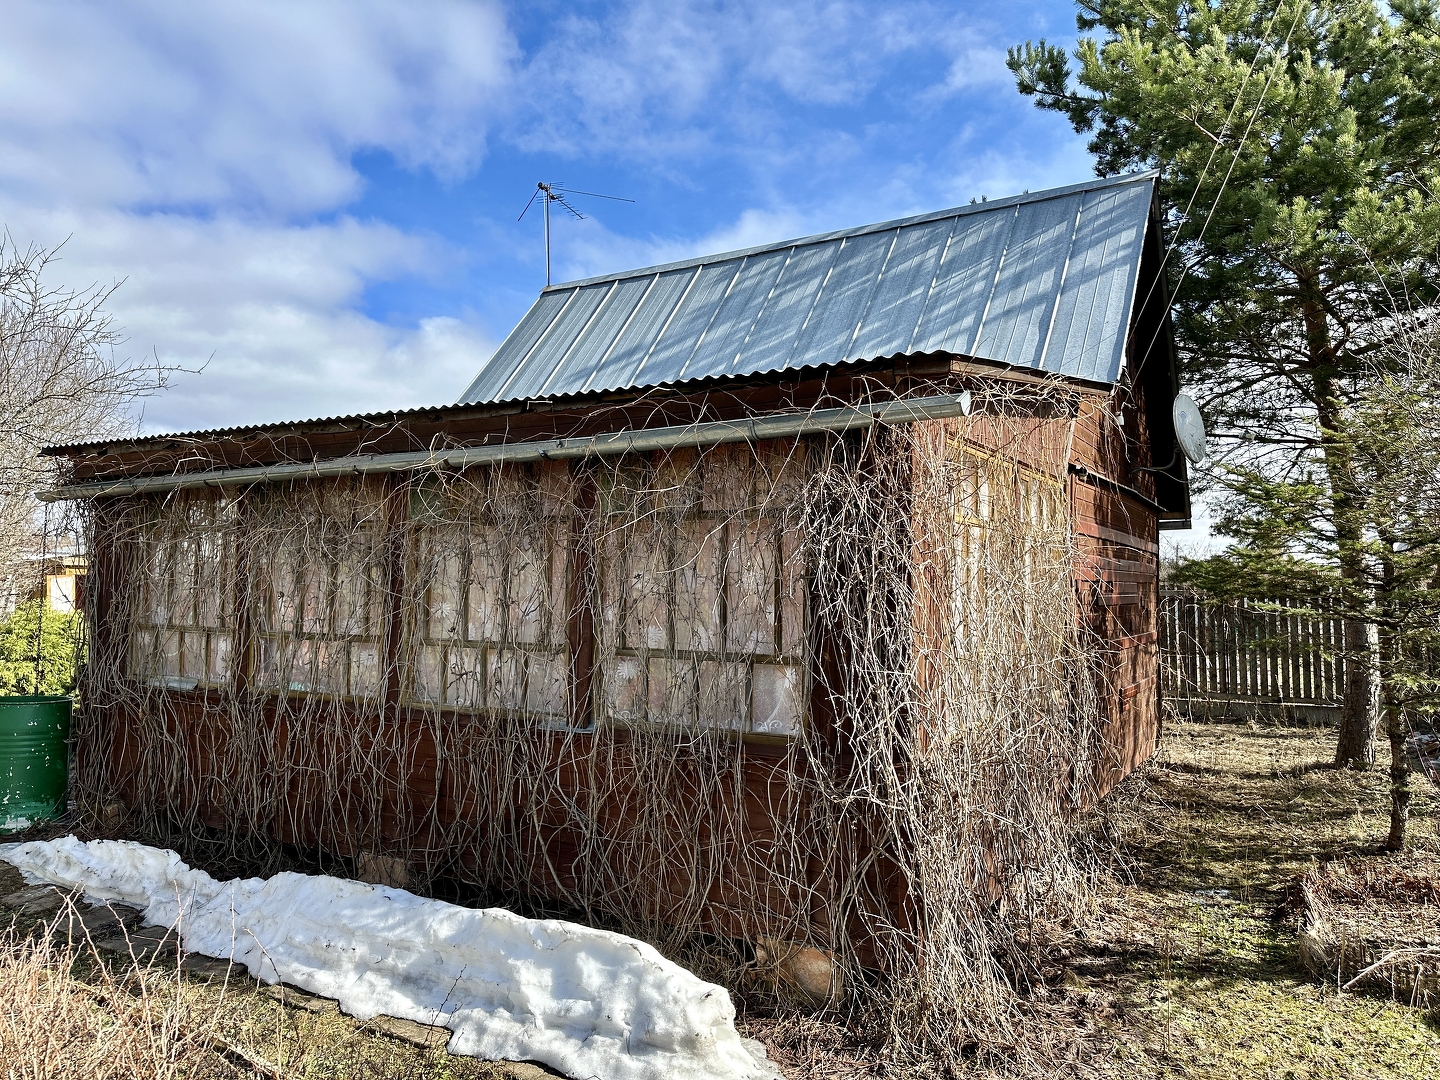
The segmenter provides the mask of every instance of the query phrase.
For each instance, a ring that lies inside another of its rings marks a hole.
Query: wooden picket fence
[[[1302,616],[1272,610],[1278,606],[1299,607],[1284,601],[1247,600],[1218,602],[1188,591],[1162,590],[1160,615],[1161,683],[1164,698],[1179,704],[1226,704],[1234,713],[1250,706],[1289,708],[1297,713],[1324,714],[1338,706],[1343,696],[1343,645],[1341,620],[1323,613],[1323,606],[1311,603],[1304,606],[1322,613]]]

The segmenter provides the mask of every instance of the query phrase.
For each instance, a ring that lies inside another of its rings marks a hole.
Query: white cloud
[[[398,383],[393,392],[407,395],[414,404],[449,403],[471,382],[498,344],[474,326],[447,315],[421,319],[418,329],[402,336],[387,352],[397,374],[391,378]],[[416,376],[423,373],[423,384]]]
[[[474,169],[482,158],[489,124],[508,85],[515,46],[497,3],[438,0],[402,5],[365,0],[334,5],[256,0],[234,3],[51,3],[10,0],[0,41],[0,217],[19,242],[50,246],[71,235],[55,277],[72,285],[126,279],[110,304],[135,353],[154,353],[162,364],[205,369],[201,375],[176,374],[171,389],[144,403],[147,430],[205,427],[451,401],[494,349],[482,333],[453,319],[429,319],[412,328],[384,326],[361,312],[366,288],[377,283],[434,274],[457,257],[438,240],[421,239],[383,223],[326,218],[361,193],[352,158],[357,151],[382,148],[403,164],[451,176]]]
[[[81,204],[107,203],[138,208],[241,205],[263,213],[294,213],[331,208],[355,196],[359,184],[349,159],[357,149],[384,148],[406,163],[456,172],[475,166],[484,150],[485,107],[506,84],[514,46],[497,5],[443,0],[403,5],[364,0],[338,5],[256,0],[234,3],[8,1],[0,46],[0,180],[11,193]]]
[[[930,130],[921,115],[996,73],[997,60],[954,9],[923,2],[875,5],[849,0],[810,0],[780,5],[759,0],[636,0],[597,13],[534,20],[540,40],[522,57],[500,0],[296,2],[292,0],[7,0],[0,42],[0,220],[21,244],[72,238],[58,271],[70,285],[127,278],[111,305],[136,354],[156,352],[162,362],[206,367],[147,404],[148,429],[216,426],[454,400],[491,352],[490,332],[462,318],[423,318],[408,326],[389,326],[365,314],[367,291],[385,283],[456,276],[466,258],[446,240],[344,215],[363,191],[355,154],[374,150],[448,181],[479,169],[491,144],[636,168],[703,191],[714,173],[738,164],[745,197],[723,224],[636,238],[616,235],[594,219],[557,226],[556,277],[577,277],[772,241],[1046,184],[1074,158],[1064,140],[1006,157],[973,153],[962,132]],[[898,153],[880,139],[886,119],[866,127],[864,106],[889,92],[896,66],[914,56],[948,73],[932,92],[873,113],[912,122],[917,138]],[[833,177],[822,192],[804,182]],[[514,242],[496,226],[491,242]]]
[[[495,348],[481,331],[452,318],[425,319],[415,329],[384,326],[356,311],[365,287],[397,277],[441,273],[453,259],[445,248],[385,225],[347,220],[301,226],[259,223],[227,216],[204,220],[178,214],[138,216],[114,209],[89,212],[54,211],[30,218],[38,240],[50,244],[69,234],[57,271],[76,285],[125,279],[111,304],[125,327],[131,356],[154,350],[162,365],[205,369],[201,375],[177,373],[170,389],[145,404],[147,430],[191,429],[451,402]],[[14,205],[0,202],[0,211],[13,218]]]
[[[773,3],[762,0],[638,0],[605,17],[564,19],[516,75],[527,106],[507,122],[507,136],[528,149],[588,159],[611,156],[646,166],[684,186],[688,166],[704,169],[719,161],[745,169],[748,202],[807,231],[836,228],[963,203],[982,193],[994,197],[1076,181],[1091,172],[1082,141],[1054,117],[1037,118],[1032,104],[1015,94],[1002,47],[1009,32],[995,23],[1013,13],[962,11],[922,0],[882,5],[848,2]],[[690,240],[629,241],[580,229],[572,240],[571,270],[579,274],[615,269],[625,252],[663,256],[689,247]],[[935,74],[917,87],[908,69]]]
[[[942,83],[932,88],[925,96],[927,101],[942,101],[961,92],[983,87],[1009,90],[1013,77],[1006,65],[1006,54],[1002,49],[966,42],[952,60]]]
[[[696,255],[734,250],[771,243],[804,235],[811,231],[804,217],[793,209],[764,209],[750,208],[743,211],[736,220],[691,243],[689,255]]]

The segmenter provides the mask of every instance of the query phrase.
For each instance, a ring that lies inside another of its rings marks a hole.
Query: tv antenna
[[[536,190],[531,196],[517,221],[522,219],[536,200],[543,197],[546,287],[551,284],[550,203],[557,203],[576,218],[583,220],[585,216],[568,201],[566,195],[581,195],[631,203],[636,200],[567,188],[561,184],[537,182]]]

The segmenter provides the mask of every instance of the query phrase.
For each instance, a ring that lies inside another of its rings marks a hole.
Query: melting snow
[[[69,837],[56,841],[0,845],[0,857],[21,869],[27,881],[80,889],[90,902],[117,902],[144,909],[147,924],[178,927],[186,950],[242,963],[260,981],[287,983],[339,1001],[342,1009],[361,1019],[387,1014],[451,1029],[450,1052],[483,1058],[539,1061],[573,1077],[631,1080],[674,1078],[758,1080],[780,1075],[733,1027],[734,1010],[726,989],[701,980],[639,940],[567,922],[525,919],[503,909],[467,909],[381,885],[291,873],[221,883],[183,863],[175,852],[129,842],[100,840],[87,843]]]

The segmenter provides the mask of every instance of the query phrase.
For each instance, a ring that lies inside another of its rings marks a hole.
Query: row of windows
[[[401,651],[401,694],[407,701],[460,710],[491,710],[566,725],[573,714],[572,636],[587,624],[594,638],[592,712],[587,722],[676,723],[777,736],[798,733],[806,712],[807,597],[800,526],[788,516],[804,460],[742,446],[671,458],[659,469],[631,467],[602,475],[584,543],[589,571],[577,581],[576,478],[564,463],[491,470],[482,481],[430,485],[412,495],[404,558],[404,646]],[[235,678],[232,644],[242,584],[257,644],[248,675],[259,688],[357,698],[379,696],[387,682],[382,655],[389,575],[380,484],[357,481],[260,503],[243,526],[235,504],[208,497],[168,504],[143,541],[141,589],[131,642],[130,673],[166,686],[226,686]],[[997,585],[1026,604],[1031,589],[1015,585],[1063,573],[1064,498],[1061,483],[952,445],[945,482],[951,504],[952,623],[963,639],[985,630]],[[241,536],[248,538],[244,561],[235,552]]]
[[[462,710],[496,710],[563,725],[572,714],[572,597],[594,614],[593,721],[679,723],[780,736],[798,732],[805,713],[805,600],[797,534],[755,494],[793,462],[738,446],[667,461],[664,472],[633,469],[603,477],[590,546],[591,574],[577,583],[573,479],[564,463],[494,472],[478,498],[474,484],[419,492],[413,500],[405,567],[406,642],[401,682],[406,700]],[[242,586],[257,644],[249,677],[260,688],[362,698],[383,693],[382,634],[387,608],[381,489],[357,481],[350,487],[263,505],[242,527],[235,507],[210,498],[168,503],[143,540],[141,587],[131,637],[130,674],[164,686],[226,686],[233,680],[232,642]],[[246,536],[243,573],[234,548]]]

